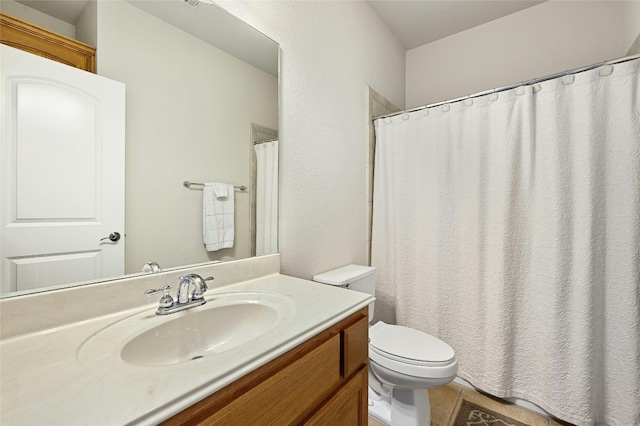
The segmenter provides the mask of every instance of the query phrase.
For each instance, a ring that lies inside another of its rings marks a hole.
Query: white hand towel
[[[221,199],[225,199],[228,197],[229,189],[230,185],[223,183],[215,182],[210,184],[213,187],[213,191],[215,198],[221,200]],[[233,187],[231,187],[231,192],[233,191]],[[205,186],[207,185],[206,183]]]
[[[234,189],[231,184],[217,183],[205,183],[203,191],[203,237],[205,246],[207,251],[215,251],[220,249],[233,247],[234,243]]]

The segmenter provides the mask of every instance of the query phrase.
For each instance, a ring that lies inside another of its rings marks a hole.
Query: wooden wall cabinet
[[[0,13],[0,43],[22,50],[87,71],[95,73],[95,60],[96,52],[95,48],[90,46],[13,17]]]
[[[227,426],[266,425],[295,425],[318,426],[327,425],[366,426],[368,421],[367,413],[368,345],[368,308],[365,308],[319,334],[260,368],[174,416],[162,424],[166,426],[187,425],[223,425]]]

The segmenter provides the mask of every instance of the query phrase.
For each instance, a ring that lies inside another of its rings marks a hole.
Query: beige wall
[[[76,27],[72,24],[68,23],[12,0],[0,0],[0,11],[11,16],[34,24],[70,38],[76,38]]]
[[[621,10],[622,18],[622,29],[623,33],[622,38],[623,48],[627,48],[627,54],[630,55],[640,54],[640,0],[635,0],[631,1],[623,1]]]
[[[631,33],[640,31],[640,14],[637,10],[638,2],[596,1],[560,1],[552,0],[508,16],[414,49],[407,52],[406,101],[409,108],[450,99],[555,73],[619,57],[625,56],[633,40]]]
[[[164,267],[223,259],[249,257],[249,194],[236,191],[236,238],[234,248],[207,254],[202,243],[202,189],[184,189],[182,182],[222,181],[238,185],[248,185],[250,177],[250,122],[277,129],[277,79],[209,45],[122,1],[98,2],[97,62],[99,74],[126,83],[127,114],[126,133],[126,272],[139,271],[145,261],[154,260]]]
[[[367,258],[366,164],[367,150],[366,85],[371,86],[399,107],[404,106],[404,77],[405,55],[401,46],[366,3],[361,1],[270,1],[266,2],[244,1],[221,1],[221,5],[281,44],[281,63],[280,172],[280,245],[282,273],[309,279],[315,274],[350,263],[365,263]]]
[[[95,47],[97,44],[97,0],[91,0],[86,5],[75,23],[76,29],[76,36],[77,40]]]

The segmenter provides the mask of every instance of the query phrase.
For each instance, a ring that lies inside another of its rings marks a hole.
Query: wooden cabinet
[[[0,13],[0,43],[19,49],[87,71],[95,73],[95,48],[16,18]]]
[[[330,425],[367,426],[368,329],[367,307],[317,335],[267,364],[167,420],[163,425],[223,425],[227,426],[266,425]]]
[[[342,387],[303,424],[306,426],[341,426],[366,425],[368,421],[367,414],[368,407],[367,404],[367,368],[362,368]]]

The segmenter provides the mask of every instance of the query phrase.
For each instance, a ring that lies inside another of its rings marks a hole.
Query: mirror
[[[52,14],[46,7],[83,3],[75,22],[77,38],[96,47],[97,74],[126,84],[125,167],[125,230],[120,241],[125,247],[124,274],[140,274],[145,262],[154,261],[164,270],[207,262],[233,260],[277,251],[277,229],[265,231],[265,220],[273,220],[273,211],[260,206],[266,194],[257,192],[266,177],[271,189],[266,198],[277,201],[277,169],[275,169],[275,194],[273,190],[273,163],[259,166],[260,155],[254,148],[255,143],[277,139],[278,117],[278,44],[216,5],[180,0],[41,1],[21,0],[20,4]],[[203,187],[199,185],[184,186],[185,181],[196,183],[223,182],[234,185],[234,243],[232,247],[208,252],[203,242]],[[40,291],[89,282],[63,282],[34,290]],[[265,245],[259,242],[266,232],[272,243]],[[1,297],[25,294],[19,289]],[[3,0],[3,12],[9,14],[7,3]],[[9,267],[3,257],[3,269]],[[118,277],[104,277],[101,281]]]

